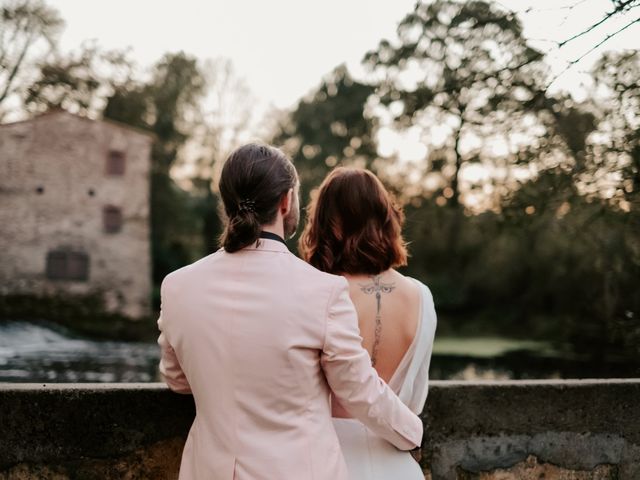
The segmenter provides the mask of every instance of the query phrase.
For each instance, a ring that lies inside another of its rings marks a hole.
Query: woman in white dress
[[[407,257],[406,245],[402,237],[403,213],[377,177],[368,170],[340,167],[333,170],[323,182],[309,206],[307,222],[299,243],[299,250],[303,258],[315,267],[327,272],[345,276],[350,285],[350,294],[359,316],[359,325],[364,347],[369,351],[373,365],[380,376],[417,415],[422,412],[428,392],[428,373],[436,325],[436,316],[432,297],[428,287],[415,279],[401,275],[393,268],[406,265]],[[409,452],[402,452],[371,432],[333,399],[332,407],[335,427],[352,480],[423,480],[425,475]]]

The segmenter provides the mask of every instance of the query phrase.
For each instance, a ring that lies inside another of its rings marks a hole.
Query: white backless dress
[[[333,421],[348,469],[350,480],[424,480],[424,475],[418,464],[409,452],[400,451],[385,440],[375,435],[356,419],[333,418]],[[428,394],[428,374],[436,326],[436,315],[432,295],[427,286],[414,279],[420,286],[421,294],[420,318],[415,337],[388,384],[399,397],[417,415],[422,412]]]

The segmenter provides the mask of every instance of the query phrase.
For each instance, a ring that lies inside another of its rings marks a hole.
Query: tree
[[[95,43],[83,44],[79,50],[62,55],[58,53],[37,66],[38,75],[32,84],[27,88],[24,103],[27,110],[32,114],[45,112],[50,109],[58,108],[89,117],[99,117],[104,108],[107,95],[115,89],[127,88],[119,82],[131,82],[132,62],[126,57],[126,52],[114,51],[101,51]]]
[[[544,97],[546,112],[554,118],[555,126],[547,140],[556,145],[555,160],[560,152],[567,161],[549,165],[511,191],[502,201],[502,234],[517,240],[512,262],[520,267],[512,280],[508,298],[528,307],[521,315],[532,329],[542,326],[545,336],[581,355],[603,362],[635,359],[639,351],[640,325],[636,313],[640,307],[637,280],[640,276],[640,223],[637,218],[638,132],[640,117],[637,80],[640,66],[636,52],[606,53],[594,68],[595,85],[590,101],[578,105],[567,96]],[[495,295],[481,289],[479,294],[491,299]]]
[[[604,99],[602,113],[603,117],[598,130],[600,139],[595,148],[594,170],[603,168],[608,174],[617,176],[620,180],[617,185],[617,196],[627,202],[629,208],[637,215],[640,211],[640,85],[637,80],[640,76],[640,53],[636,50],[616,53],[606,53],[596,64],[593,72],[597,87]]]
[[[179,150],[183,146],[199,117],[199,102],[205,91],[206,83],[196,59],[182,52],[174,54],[166,54],[154,67],[151,80],[147,85],[147,92],[151,100],[152,130],[158,138],[153,158],[155,170],[168,172],[176,160]]]
[[[206,62],[202,70],[206,83],[206,94],[202,102],[201,120],[194,130],[190,145],[193,156],[185,167],[192,167],[192,172],[189,176],[188,182],[196,203],[196,209],[201,220],[204,254],[212,253],[218,249],[218,239],[222,231],[222,224],[219,217],[219,200],[215,192],[217,188],[217,180],[223,163],[232,150],[248,139],[250,134],[254,131],[254,101],[252,93],[244,80],[238,76],[230,60],[221,58],[214,61]]]
[[[489,299],[512,302],[521,306],[518,310],[521,324],[526,325],[529,330],[549,339],[562,348],[600,362],[623,359],[635,360],[639,351],[640,325],[635,314],[640,305],[637,283],[640,273],[637,237],[630,222],[630,214],[613,206],[608,199],[579,192],[572,172],[556,167],[542,172],[536,177],[525,182],[503,202],[501,236],[514,239],[516,245],[511,258],[509,270],[517,270],[503,296],[480,287],[479,294]],[[496,248],[488,244],[492,254]]]
[[[105,117],[149,130],[156,136],[152,153],[151,192],[151,215],[153,271],[155,284],[159,284],[166,274],[188,263],[201,252],[201,239],[198,233],[200,220],[195,212],[194,199],[177,185],[170,176],[171,169],[176,163],[200,116],[199,103],[205,91],[205,81],[196,59],[180,51],[174,54],[166,54],[153,68],[150,80],[145,83],[129,82],[117,88],[108,99],[104,112]]]
[[[338,165],[356,164],[362,167],[371,167],[376,157],[376,148],[373,132],[374,124],[366,115],[366,104],[375,87],[357,81],[352,78],[345,66],[339,66],[326,77],[318,88],[298,103],[297,107],[284,121],[273,140],[275,144],[282,145],[292,157],[300,176],[302,202],[306,202],[312,189],[318,186],[329,170]]]
[[[448,186],[449,205],[457,208],[464,193],[459,175],[465,166],[476,162],[507,168],[510,160],[526,141],[538,135],[539,122],[536,118],[536,104],[531,102],[543,88],[542,53],[530,47],[522,34],[522,26],[514,14],[484,1],[457,2],[448,0],[438,0],[434,2],[419,2],[413,11],[399,25],[397,42],[382,41],[377,49],[367,54],[364,61],[376,75],[383,79],[377,93],[382,104],[388,107],[398,128],[423,127],[425,141],[440,153],[431,166],[439,169]],[[437,129],[446,138],[441,146],[428,139],[436,137]],[[501,143],[504,154],[497,153],[491,148]]]
[[[4,2],[0,9],[0,119],[8,112],[7,101],[14,95],[21,95],[23,86],[28,83],[28,68],[39,59],[43,58],[50,52],[55,49],[59,35],[64,25],[63,21],[56,10],[47,6],[43,0],[10,0]]]

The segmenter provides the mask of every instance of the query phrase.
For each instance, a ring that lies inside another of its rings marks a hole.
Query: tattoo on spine
[[[382,329],[381,314],[381,298],[383,293],[387,294],[395,289],[395,283],[386,283],[381,281],[381,275],[371,275],[372,283],[360,286],[361,291],[367,295],[375,294],[377,306],[375,321],[374,342],[372,348],[371,356],[372,366],[375,368]]]

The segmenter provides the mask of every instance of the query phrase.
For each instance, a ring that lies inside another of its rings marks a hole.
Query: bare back
[[[421,298],[419,286],[415,282],[392,269],[375,276],[361,275],[345,275],[349,283],[350,295],[358,314],[360,331],[365,349],[369,352],[373,365],[380,377],[388,383],[410,346],[416,334],[419,321]],[[333,417],[347,417],[351,416],[338,404],[334,404]]]

